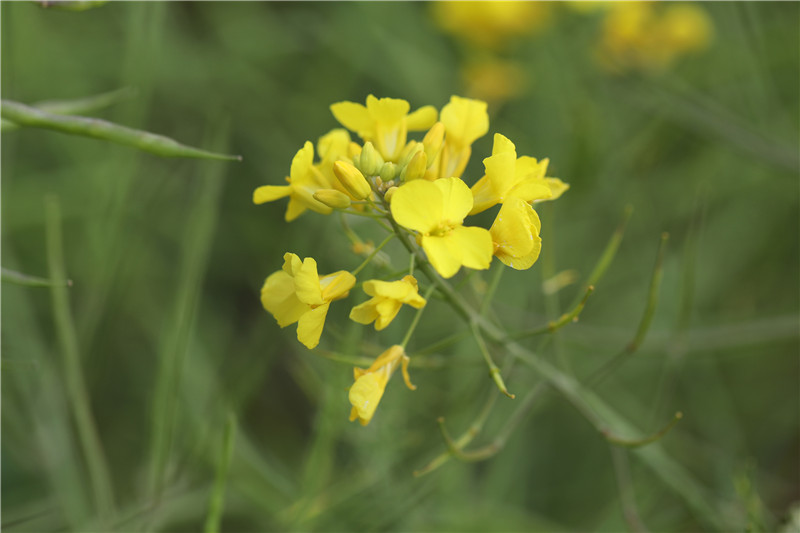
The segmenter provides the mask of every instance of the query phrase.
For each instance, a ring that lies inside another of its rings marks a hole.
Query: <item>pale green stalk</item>
[[[66,286],[50,285],[57,338],[61,354],[65,381],[70,405],[76,424],[79,438],[88,470],[96,507],[101,520],[110,520],[114,512],[114,504],[113,487],[102,445],[91,410],[90,402],[82,370],[77,337],[70,308],[69,295]],[[60,209],[58,198],[49,195],[45,202],[47,252],[49,275],[51,279],[66,279]]]
[[[57,280],[33,276],[5,268],[0,269],[0,278],[4,282],[12,283],[17,285],[40,288],[45,287],[68,287],[72,286],[72,280]]]
[[[21,126],[48,129],[64,133],[94,138],[129,146],[164,157],[182,157],[237,161],[241,161],[241,156],[220,154],[184,145],[167,137],[118,125],[105,120],[75,116],[65,116],[46,112],[39,109],[9,100],[1,100],[0,105],[0,116]]]
[[[229,467],[233,453],[236,428],[236,418],[234,414],[230,413],[227,420],[223,437],[223,443],[219,457],[214,485],[212,490],[212,494],[210,499],[208,512],[204,526],[204,533],[219,533],[224,503],[225,491]]]

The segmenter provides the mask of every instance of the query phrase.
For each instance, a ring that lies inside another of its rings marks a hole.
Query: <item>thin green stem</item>
[[[669,236],[667,232],[662,233],[656,260],[651,278],[647,302],[641,319],[633,340],[619,353],[593,373],[587,381],[590,385],[595,385],[606,377],[610,371],[616,368],[637,351],[645,339],[657,307],[660,286],[663,275],[663,262],[665,257],[667,240]]]
[[[488,288],[481,304],[480,312],[481,316],[486,316],[501,279],[506,267],[501,262],[495,268]]]
[[[90,481],[97,510],[101,520],[109,520],[114,512],[114,505],[113,487],[103,448],[91,409],[91,405],[82,370],[77,336],[70,308],[69,293],[65,285],[51,285],[50,289],[57,337],[61,353],[67,391],[71,409],[75,419],[78,435],[89,472]],[[50,279],[66,279],[60,209],[59,200],[54,196],[47,196],[45,201],[47,256]]]
[[[484,359],[489,369],[490,375],[500,391],[508,397],[514,399],[515,395],[508,392],[507,388],[502,377],[500,370],[494,362],[489,351],[480,329],[476,323],[471,323],[470,326],[474,337]]]
[[[167,137],[118,125],[104,120],[75,116],[68,116],[45,112],[40,109],[9,100],[1,100],[0,105],[0,117],[22,126],[48,129],[70,134],[94,138],[134,147],[164,157],[183,157],[238,161],[242,160],[241,156],[220,154],[187,146]]]
[[[396,236],[393,234],[389,234],[365,259],[356,269],[351,272],[352,275],[355,276],[372,261],[372,260],[388,242],[392,240]]]
[[[402,341],[400,345],[405,349],[411,337],[419,322],[426,305],[417,310],[411,324]],[[426,302],[430,297],[432,293],[435,289],[435,285],[431,285],[427,290],[424,295]]]
[[[546,333],[551,333],[561,328],[570,323],[577,322],[578,318],[584,307],[587,300],[594,290],[594,286],[589,286],[586,291],[582,300],[570,311],[562,315],[558,320],[552,321],[543,326],[514,334],[510,337],[517,340]]]
[[[630,439],[617,436],[609,429],[604,429],[601,432],[609,443],[628,448],[637,448],[658,441],[668,433],[683,417],[682,412],[676,412],[672,419],[662,428],[651,435],[645,437],[640,439]]]
[[[72,287],[72,280],[57,280],[33,276],[5,268],[0,268],[0,278],[2,282],[6,282],[22,286],[42,288],[57,287]]]
[[[204,526],[204,533],[219,533],[224,504],[227,476],[233,453],[236,428],[236,419],[234,414],[230,412],[224,431],[222,448],[219,458],[212,494],[210,499],[208,512]]]
[[[611,455],[622,508],[624,517],[631,531],[635,533],[647,532],[647,529],[641,519],[636,504],[627,454],[625,450],[615,446],[610,446]]]
[[[412,276],[413,276],[414,272],[415,265],[416,259],[416,255],[414,254],[410,254],[410,258],[409,265],[408,274]]]

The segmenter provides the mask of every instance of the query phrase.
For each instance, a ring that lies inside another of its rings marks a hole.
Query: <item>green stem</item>
[[[378,253],[395,235],[392,233],[387,236],[365,259],[356,269],[351,272],[352,275],[355,276],[372,261],[372,260]]]
[[[481,316],[486,316],[495,293],[505,270],[505,266],[501,262],[495,269],[488,288],[481,305],[480,312]]]
[[[208,512],[204,526],[204,533],[219,533],[224,504],[224,500],[228,470],[232,458],[234,446],[234,441],[236,430],[236,419],[232,412],[229,414],[224,433],[222,450],[219,457],[213,491],[210,499]]]
[[[40,109],[9,100],[1,100],[0,105],[0,117],[22,126],[54,130],[64,133],[100,139],[137,148],[164,157],[186,157],[235,161],[242,161],[241,156],[219,154],[187,146],[167,137],[118,125],[104,120],[75,116],[68,116],[45,112]]]
[[[19,272],[5,268],[0,268],[0,279],[4,282],[12,283],[17,285],[31,287],[72,287],[72,280],[56,280],[32,276]]]
[[[683,418],[683,414],[680,412],[676,412],[672,419],[661,429],[649,436],[639,439],[626,439],[613,434],[610,430],[607,429],[602,431],[603,435],[609,443],[628,448],[636,448],[655,442],[663,437]]]
[[[103,520],[109,519],[114,512],[113,487],[103,448],[91,410],[90,402],[81,366],[77,336],[70,308],[69,293],[65,285],[50,285],[51,295],[57,336],[61,352],[69,401],[76,425],[85,460],[89,471],[90,481],[98,513]],[[60,209],[57,197],[48,195],[45,201],[47,256],[50,279],[66,279]]]
[[[405,348],[418,324],[424,310],[427,305],[426,305],[418,309],[407,332],[406,333],[400,345],[405,349]],[[423,297],[427,301],[436,287],[432,284],[425,293]]]
[[[582,300],[570,311],[562,315],[558,320],[552,321],[543,326],[514,334],[510,337],[517,340],[546,333],[551,333],[570,323],[577,321],[579,316],[583,309],[588,298],[594,292],[594,286],[589,286],[586,291]]]
[[[481,331],[476,323],[470,323],[471,330],[483,357],[489,369],[490,375],[500,391],[508,397],[514,399],[515,395],[508,392],[507,388],[502,377],[500,370],[496,365],[493,360],[483,337]]]

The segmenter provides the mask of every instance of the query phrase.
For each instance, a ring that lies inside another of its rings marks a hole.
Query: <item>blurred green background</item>
[[[579,319],[550,338],[524,342],[582,382],[632,340],[644,308],[661,232],[670,232],[659,302],[646,343],[594,390],[642,432],[631,439],[655,432],[678,410],[685,418],[659,442],[632,452],[611,446],[580,412],[552,390],[539,396],[496,456],[474,464],[451,460],[423,478],[411,475],[446,450],[436,424],[439,415],[456,436],[468,429],[494,388],[474,343],[468,339],[435,353],[432,368],[412,367],[413,394],[393,379],[370,426],[347,422],[352,366],[319,356],[329,352],[372,357],[401,338],[414,313],[406,310],[381,334],[346,320],[350,306],[364,300],[360,290],[332,309],[318,354],[298,344],[293,326],[281,331],[259,303],[257,291],[287,251],[316,258],[323,273],[359,265],[335,219],[309,213],[287,226],[282,202],[254,207],[251,192],[261,184],[281,184],[295,151],[337,125],[327,107],[340,99],[362,102],[369,93],[440,107],[465,90],[460,73],[470,47],[438,28],[427,3],[111,3],[80,13],[4,1],[2,13],[2,97],[22,102],[80,98],[128,86],[135,95],[92,115],[172,137],[193,146],[244,156],[241,163],[158,158],[123,146],[31,128],[2,134],[2,267],[48,277],[45,205],[60,205],[66,274],[75,284],[66,292],[2,283],[2,529],[9,531],[198,531],[206,524],[227,431],[235,432],[221,518],[222,531],[370,531],[765,530],[784,529],[799,501],[798,280],[798,19],[798,3],[704,3],[715,31],[707,49],[678,59],[667,71],[614,74],[598,66],[593,53],[601,33],[603,13],[554,6],[535,33],[515,36],[502,55],[520,65],[528,83],[514,99],[491,104],[490,134],[476,142],[465,181],[479,179],[495,131],[512,138],[520,154],[551,158],[550,172],[572,185],[562,199],[542,209],[543,255],[530,271],[505,273],[494,305],[498,319],[512,329],[529,329],[561,314],[580,291],[580,282],[546,295],[541,282],[568,269],[586,279],[629,204],[635,209],[617,255]],[[498,399],[474,447],[490,443],[541,376],[516,364],[506,382],[518,400]],[[442,302],[433,301],[408,349],[417,350],[463,327]],[[99,438],[88,454],[79,432],[91,424],[72,410],[86,400]],[[402,249],[395,242],[387,249],[396,270],[408,264]],[[355,220],[352,227],[367,239],[380,237],[366,222]],[[481,289],[478,276],[471,276],[463,290]]]

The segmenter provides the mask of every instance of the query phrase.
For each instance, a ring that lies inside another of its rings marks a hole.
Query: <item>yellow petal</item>
[[[459,178],[452,177],[437,180],[432,183],[440,190],[443,204],[442,209],[442,220],[452,224],[460,224],[473,207],[473,196],[468,186]]]
[[[431,264],[442,277],[446,279],[451,277],[457,273],[462,264],[460,251],[456,245],[451,243],[452,239],[452,234],[445,236],[423,236],[421,239],[421,244]]]
[[[319,284],[322,290],[322,296],[324,300],[328,302],[344,298],[348,295],[350,289],[354,286],[356,279],[352,274],[346,271],[339,271],[325,276],[319,280]]]
[[[254,204],[261,204],[267,202],[276,200],[290,195],[291,191],[291,186],[288,185],[284,186],[261,186],[256,189],[253,194],[253,200]]]
[[[302,261],[297,255],[293,253],[288,252],[283,255],[284,263],[281,269],[292,276],[295,276],[297,272],[298,272],[302,265]]]
[[[519,199],[512,199],[503,205],[490,231],[496,248],[494,253],[504,264],[519,270],[530,268],[538,258],[541,249],[540,222],[538,215],[529,204]]]
[[[356,380],[349,392],[349,400],[356,412],[361,424],[366,425],[370,422],[384,393],[387,382],[387,377],[382,373],[367,373]]]
[[[375,125],[374,121],[366,107],[357,103],[346,101],[331,104],[330,108],[336,120],[348,129],[355,132],[360,136],[368,140],[374,136],[374,129]]]
[[[298,151],[293,158],[290,171],[290,179],[293,181],[297,179],[302,180],[304,176],[308,173],[313,165],[314,150],[311,141],[306,141],[303,148]]]
[[[439,181],[431,182],[424,180],[414,180],[397,188],[392,197],[391,206],[391,213],[397,223],[407,228],[424,233],[434,231],[442,220],[443,203],[442,192],[435,184]]]
[[[401,302],[394,300],[383,300],[375,307],[379,315],[375,322],[375,329],[378,331],[385,329],[397,315],[402,306]]]
[[[485,173],[490,185],[492,195],[498,200],[498,202],[502,201],[505,195],[515,184],[515,177],[516,157],[515,153],[506,151],[491,156],[484,159]]]
[[[436,123],[438,114],[436,108],[430,105],[428,106],[424,106],[411,113],[406,117],[407,125],[407,129],[410,131],[420,131],[429,129]]]
[[[406,101],[401,99],[385,98],[379,99],[370,94],[367,98],[367,109],[371,117],[375,122],[388,125],[394,124],[400,122],[408,113],[410,109],[410,104]]]
[[[516,159],[516,149],[514,143],[509,139],[503,135],[499,133],[495,133],[493,139],[493,146],[492,155],[510,152],[514,154],[514,158]]]
[[[491,261],[493,248],[491,235],[489,231],[483,228],[477,227],[467,227],[461,226],[456,228],[451,235],[452,245],[458,248],[461,254],[461,261],[463,265],[469,268],[481,270],[489,268]]]
[[[316,261],[312,257],[308,257],[303,260],[302,266],[297,271],[294,278],[297,296],[299,300],[309,305],[320,305],[324,302],[320,285],[320,280],[318,274]]]
[[[285,215],[286,222],[290,222],[294,220],[307,210],[306,205],[296,197],[291,197]]]
[[[346,156],[350,141],[350,136],[346,129],[337,128],[330,131],[319,139],[317,145],[317,151],[320,158],[324,161],[334,161],[341,157]]]
[[[376,306],[377,301],[376,297],[369,300],[352,308],[349,317],[352,320],[358,323],[366,325],[371,323],[376,320],[379,316]]]
[[[313,349],[318,345],[324,325],[327,312],[330,304],[326,303],[309,311],[301,316],[298,321],[297,336],[298,340],[309,349]]]
[[[489,121],[486,102],[456,96],[452,96],[449,103],[443,107],[441,114],[441,121],[446,126],[446,142],[463,146],[471,145],[475,140],[488,133]]]
[[[538,180],[524,180],[507,192],[504,199],[506,201],[511,198],[519,198],[527,202],[539,201],[552,198],[552,193],[550,188],[542,178]]]
[[[482,212],[500,202],[499,200],[493,191],[490,180],[487,176],[484,176],[475,183],[471,189],[473,196],[473,207],[469,214],[472,215]]]
[[[558,178],[548,178],[544,178],[545,182],[551,190],[552,196],[547,199],[549,200],[553,200],[557,199],[565,192],[569,189],[569,185],[564,182]]]
[[[288,274],[281,270],[270,275],[266,280],[261,290],[261,300],[263,307],[275,317],[280,327],[285,327],[299,320],[302,315],[309,311],[309,307],[300,301],[296,296],[294,288],[294,279]]]

